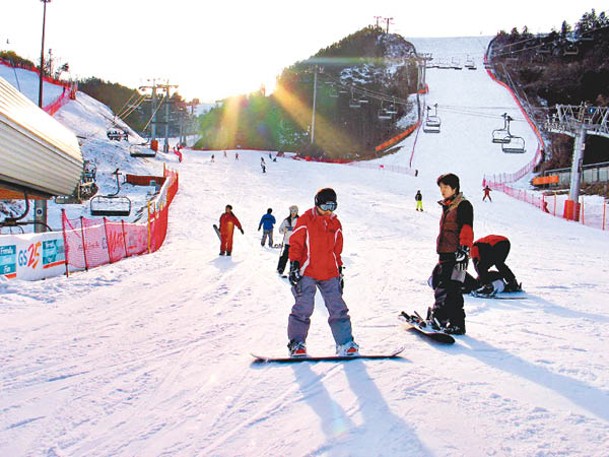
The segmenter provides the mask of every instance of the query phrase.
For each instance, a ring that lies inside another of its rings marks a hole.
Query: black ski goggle
[[[319,205],[319,208],[324,211],[335,211],[337,207],[337,202],[331,201],[324,203]]]

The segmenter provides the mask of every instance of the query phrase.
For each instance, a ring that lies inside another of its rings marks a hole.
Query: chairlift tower
[[[545,126],[549,132],[564,134],[574,137],[573,159],[572,164],[569,197],[565,204],[563,218],[570,220],[579,220],[579,198],[583,160],[586,139],[586,135],[596,135],[609,138],[609,108],[592,106],[585,104],[578,105],[556,105],[556,113],[548,117]]]
[[[164,152],[167,153],[169,152],[169,145],[168,141],[169,133],[169,113],[170,105],[169,107],[170,93],[170,88],[177,88],[179,85],[171,85],[167,82],[166,84],[159,86],[159,87],[164,89],[166,94],[165,115],[165,135]]]
[[[152,113],[151,130],[151,140],[156,140],[157,136],[157,124],[159,123],[157,120],[157,90],[165,90],[165,135],[164,152],[168,152],[169,148],[168,142],[169,122],[169,108],[170,88],[176,88],[180,86],[176,85],[172,85],[167,82],[163,84],[156,83],[156,79],[152,79],[152,85],[140,86],[139,89],[142,90],[151,89],[152,95],[151,99],[152,103],[151,109]]]

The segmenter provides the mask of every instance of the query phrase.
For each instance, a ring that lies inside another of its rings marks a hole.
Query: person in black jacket
[[[416,211],[423,211],[423,208],[422,195],[420,190],[417,190],[417,192],[415,196],[416,206]]]
[[[460,191],[460,182],[457,175],[450,173],[438,176],[437,182],[443,199],[438,202],[442,208],[442,214],[440,222],[440,232],[437,238],[436,249],[440,260],[432,272],[432,286],[434,290],[435,301],[427,316],[433,325],[437,322],[446,333],[457,334],[462,334],[466,333],[465,322],[464,302],[461,289],[465,279],[469,256],[473,240],[473,207]]]

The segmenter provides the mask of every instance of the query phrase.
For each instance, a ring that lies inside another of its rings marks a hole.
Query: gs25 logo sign
[[[18,256],[18,262],[19,266],[31,268],[36,269],[40,261],[40,254],[41,242],[39,241],[29,245],[26,250],[20,250]]]

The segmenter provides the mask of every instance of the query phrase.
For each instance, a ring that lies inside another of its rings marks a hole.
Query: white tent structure
[[[46,198],[56,195],[68,195],[72,193],[79,181],[83,165],[83,160],[76,136],[71,131],[42,110],[0,76],[0,194],[5,198],[15,198],[11,193],[26,191],[30,194]]]

